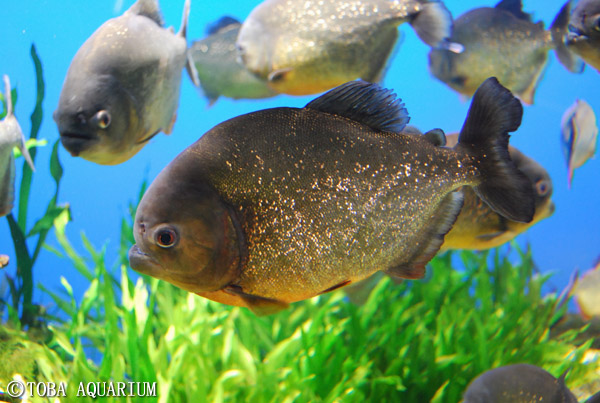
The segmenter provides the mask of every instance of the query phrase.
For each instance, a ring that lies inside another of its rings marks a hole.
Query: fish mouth
[[[128,255],[129,262],[131,268],[140,273],[150,275],[154,277],[158,277],[157,274],[162,268],[161,266],[151,255],[147,254],[140,249],[136,243],[130,249]]]
[[[80,155],[84,151],[88,149],[99,140],[96,136],[90,134],[84,133],[65,131],[67,132],[60,132],[61,143],[70,154],[75,157]]]

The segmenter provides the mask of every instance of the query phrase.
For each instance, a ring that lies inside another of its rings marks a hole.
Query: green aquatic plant
[[[578,346],[573,343],[578,331],[570,331],[550,339],[549,329],[566,310],[566,305],[555,295],[542,296],[542,287],[549,277],[535,274],[531,252],[519,253],[517,263],[500,250],[489,253],[460,252],[464,268],[456,271],[451,252],[437,257],[430,264],[430,276],[424,281],[408,281],[398,285],[386,278],[379,282],[362,307],[351,304],[340,291],[291,305],[290,309],[271,316],[257,317],[247,309],[222,305],[186,292],[162,281],[134,274],[127,266],[127,250],[132,245],[131,226],[135,209],[131,206],[131,217],[123,221],[118,268],[106,268],[105,248],[98,250],[82,235],[86,257],[77,252],[65,235],[69,212],[65,211],[55,219],[56,238],[61,247],[53,250],[69,258],[90,283],[82,298],[77,299],[67,279],[61,278],[64,289],[63,295],[46,289],[64,316],[62,320],[50,326],[53,336],[50,346],[61,357],[56,362],[56,382],[67,382],[67,396],[75,396],[79,382],[147,382],[155,385],[156,397],[147,401],[172,402],[200,401],[231,402],[352,402],[357,401],[458,402],[469,381],[486,370],[503,365],[524,362],[541,366],[557,377],[568,369],[567,383],[570,388],[590,382],[598,365],[583,364],[583,357],[592,340]],[[123,401],[116,397],[107,401]]]
[[[3,309],[7,309],[9,319],[12,325],[26,328],[30,328],[40,325],[39,317],[43,315],[42,307],[33,302],[34,281],[33,276],[33,268],[48,234],[53,225],[54,219],[60,214],[69,209],[68,205],[62,206],[57,204],[60,181],[63,174],[58,155],[58,139],[52,147],[50,162],[50,172],[56,184],[54,196],[49,200],[44,215],[36,221],[28,231],[28,214],[33,172],[28,164],[23,164],[19,193],[18,211],[17,218],[10,212],[6,217],[9,225],[17,262],[16,279],[6,274],[5,277],[9,285],[10,303],[0,298],[0,317],[4,317]],[[31,118],[31,130],[29,139],[27,143],[31,157],[34,162],[37,154],[37,147],[47,144],[44,140],[37,140],[43,117],[43,110],[42,106],[45,90],[42,65],[34,45],[31,46],[31,56],[34,64],[37,84],[36,95],[36,103]],[[28,246],[27,240],[38,236],[32,251]],[[13,90],[13,99],[16,100],[16,90]]]

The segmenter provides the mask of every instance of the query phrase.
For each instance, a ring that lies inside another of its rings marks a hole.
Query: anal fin
[[[459,191],[454,191],[447,195],[432,215],[430,220],[435,223],[420,237],[421,246],[413,255],[409,261],[400,265],[386,269],[385,272],[393,278],[419,279],[425,277],[425,266],[438,252],[443,242],[445,236],[450,230],[454,224],[463,204],[463,194]]]
[[[278,300],[245,293],[240,286],[233,285],[229,285],[222,290],[225,292],[240,297],[256,315],[261,316],[273,314],[289,307],[289,304]]]

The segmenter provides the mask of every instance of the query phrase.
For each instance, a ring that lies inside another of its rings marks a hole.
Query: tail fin
[[[555,53],[560,63],[571,72],[576,73],[581,73],[584,68],[584,63],[579,57],[567,48],[565,41],[567,35],[570,12],[570,0],[568,0],[558,13],[551,25],[550,30]]]
[[[459,44],[453,43],[448,41],[452,34],[453,19],[451,13],[442,2],[436,1],[422,3],[422,10],[409,22],[421,40],[430,46],[435,48],[440,47],[456,53],[461,53],[464,48]]]
[[[189,47],[186,52],[187,56],[186,69],[191,80],[196,87],[200,87],[200,81],[198,73],[192,56],[192,52]],[[179,31],[177,35],[185,39],[187,38],[187,29],[190,11],[191,0],[186,0],[184,4],[181,26]]]
[[[509,132],[517,130],[521,123],[523,108],[519,100],[507,89],[502,86],[495,77],[487,79],[476,91],[465,122],[459,136],[457,148],[468,152],[479,160],[479,168],[483,176],[483,182],[474,187],[474,191],[495,211],[505,217],[514,221],[525,222],[530,222],[533,218],[535,210],[535,197],[530,180],[516,168],[510,157],[508,149]]]

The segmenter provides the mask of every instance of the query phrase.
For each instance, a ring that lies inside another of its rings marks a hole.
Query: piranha
[[[596,117],[594,112],[590,105],[584,100],[577,100],[564,113],[561,120],[561,143],[564,157],[567,163],[568,173],[568,186],[571,186],[574,170],[580,167],[588,161],[595,153],[598,134],[598,129]]]
[[[535,212],[533,220],[529,223],[525,223],[509,220],[494,211],[485,203],[481,200],[471,188],[467,187],[463,188],[464,200],[463,207],[454,225],[445,238],[441,249],[487,249],[499,246],[509,241],[529,228],[534,224],[550,216],[554,211],[555,206],[551,199],[553,188],[552,182],[548,173],[539,163],[525,155],[516,148],[509,146],[510,156],[515,165],[530,181],[535,198]],[[446,146],[453,147],[458,141],[458,134],[451,134],[446,136],[447,140]]]
[[[465,49],[460,53],[450,52],[445,49],[432,49],[429,54],[429,62],[430,72],[438,79],[456,91],[470,97],[483,81],[489,77],[494,76],[524,102],[531,105],[534,101],[534,95],[547,63],[549,49],[553,48],[562,64],[573,72],[581,72],[583,66],[580,60],[566,48],[563,34],[566,30],[566,23],[569,13],[563,8],[554,21],[549,31],[545,30],[543,22],[533,23],[529,14],[522,12],[522,0],[502,0],[494,8],[486,7],[477,8],[467,12],[455,20],[453,32],[450,41],[461,44]]]
[[[21,128],[14,114],[9,76],[4,75],[3,79],[6,91],[5,95],[6,105],[6,113],[5,117],[0,123],[0,217],[7,215],[12,209],[14,202],[15,161],[13,151],[14,147],[18,147],[31,169],[34,170],[34,165],[28,150],[25,144],[25,138]]]
[[[237,44],[241,60],[249,70],[268,82],[270,86],[278,92],[294,95],[303,95],[319,93],[358,78],[375,83],[382,78],[387,62],[394,50],[398,37],[398,25],[408,21],[420,38],[431,46],[441,46],[455,48],[444,40],[451,35],[452,16],[441,1],[409,0],[350,0],[341,2],[334,0],[266,0],[253,9],[240,28]]]
[[[580,278],[576,282],[573,292],[577,305],[582,316],[585,320],[589,320],[594,317],[600,318],[600,262],[599,260],[595,267],[589,270]]]
[[[462,403],[532,403],[536,402],[561,403],[577,403],[577,399],[565,384],[565,377],[566,373],[557,379],[548,372],[538,366],[527,364],[515,364],[496,368],[485,372],[472,381],[465,392]]]
[[[195,65],[201,87],[211,106],[221,96],[237,99],[258,99],[272,97],[278,94],[268,86],[266,81],[259,78],[247,70],[245,66],[239,62],[237,51],[235,44],[242,23],[230,17],[223,17],[218,21],[210,26],[204,39],[194,42],[190,49],[190,53]]]
[[[121,16],[107,21],[88,38],[76,54],[68,70],[54,115],[63,145],[71,154],[102,165],[114,165],[126,161],[138,152],[159,132],[171,133],[175,120],[179,97],[182,71],[186,63],[192,77],[198,77],[187,51],[186,33],[189,10],[189,0],[185,3],[180,33],[174,34],[171,29],[164,28],[157,0],[138,0]]]
[[[424,276],[426,263],[435,255],[462,207],[462,193],[454,191],[468,185],[495,210],[512,220],[530,222],[534,212],[534,197],[529,180],[513,165],[508,154],[508,133],[517,130],[522,118],[522,104],[492,77],[476,92],[456,147],[449,149],[434,145],[424,136],[401,133],[410,117],[400,100],[389,90],[357,80],[338,87],[300,108],[275,108],[242,115],[217,125],[174,159],[153,181],[138,206],[134,226],[135,245],[129,250],[130,267],[217,302],[247,307],[260,314],[276,311],[293,302],[303,300],[361,280],[380,270],[399,278],[418,279]]]
[[[600,72],[600,0],[579,0],[569,18],[567,42],[567,48],[578,55],[588,64]],[[569,7],[570,2],[567,2],[565,7]]]

